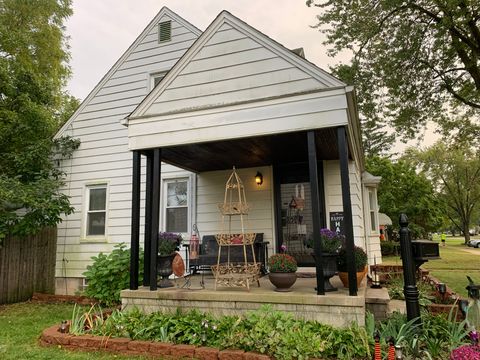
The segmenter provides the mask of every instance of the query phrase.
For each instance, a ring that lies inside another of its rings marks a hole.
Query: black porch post
[[[132,173],[132,199],[131,232],[130,261],[130,290],[134,290],[138,289],[139,269],[139,239],[140,217],[140,192],[141,160],[141,154],[137,149],[132,152],[133,156]]]
[[[143,286],[150,286],[150,265],[151,243],[152,209],[152,195],[153,155],[151,151],[146,151],[146,170],[145,213],[144,248],[144,269]]]
[[[321,223],[322,223],[321,216],[318,173],[317,160],[317,154],[315,138],[315,132],[310,130],[307,134],[308,153],[309,173],[311,192],[312,212],[313,232],[314,248],[316,269],[317,289],[317,295],[325,295],[324,280],[322,253],[322,247],[320,235]]]
[[[151,244],[150,255],[150,290],[157,290],[157,264],[158,242],[159,222],[160,200],[160,190],[161,168],[161,148],[157,148],[153,150],[153,165],[152,167],[153,173],[151,181],[151,225],[150,240]]]
[[[345,127],[337,127],[337,139],[340,163],[341,184],[344,219],[345,226],[346,248],[348,272],[349,286],[349,296],[357,296],[357,283],[356,268],[354,252],[354,243],[353,224],[349,177],[348,152],[348,147],[346,139],[346,132]]]

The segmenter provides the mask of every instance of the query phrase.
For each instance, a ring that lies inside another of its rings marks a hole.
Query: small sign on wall
[[[344,213],[342,212],[330,212],[330,230],[334,231],[338,234],[345,235],[344,222]]]

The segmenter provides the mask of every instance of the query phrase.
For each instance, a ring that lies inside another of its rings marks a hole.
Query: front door
[[[300,266],[316,266],[312,256],[313,250],[313,226],[311,206],[311,196],[308,167],[308,164],[290,164],[292,165],[275,166],[275,191],[277,222],[276,236],[277,240],[277,252],[280,252],[282,246],[286,248],[285,252],[293,256],[297,261]],[[323,195],[323,181],[320,181],[320,191]],[[321,224],[325,225],[324,215],[322,215]],[[321,204],[320,208],[323,209],[325,205]],[[323,168],[319,163],[319,169]]]

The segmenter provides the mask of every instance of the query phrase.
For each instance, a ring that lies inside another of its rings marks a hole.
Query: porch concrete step
[[[367,286],[365,296],[365,305],[367,310],[373,314],[376,320],[382,320],[386,319],[389,313],[389,308],[390,298],[388,294],[388,290],[386,288],[374,289]]]

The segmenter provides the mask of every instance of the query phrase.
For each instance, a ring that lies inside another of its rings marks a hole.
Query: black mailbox
[[[411,240],[412,247],[412,251],[414,260],[418,267],[419,266],[429,260],[436,259],[440,259],[439,248],[439,244],[435,242],[428,240]]]

